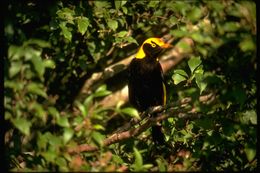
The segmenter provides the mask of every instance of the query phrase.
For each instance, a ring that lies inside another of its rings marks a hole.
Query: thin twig
[[[103,145],[101,146],[107,146],[132,137],[137,136],[158,122],[160,122],[170,117],[176,117],[184,119],[196,119],[201,118],[202,114],[193,111],[186,105],[192,101],[191,98],[186,98],[176,103],[169,104],[164,106],[158,106],[152,107],[150,108],[141,115],[141,117],[147,117],[138,121],[133,121],[127,124],[127,126],[123,126],[124,130],[129,129],[125,131],[119,131],[114,133],[103,141]],[[71,153],[98,151],[99,147],[93,146],[87,144],[83,144],[81,145],[80,145],[75,148],[71,148],[67,151]],[[202,96],[199,100],[203,102],[212,97],[211,93],[210,95]],[[141,121],[145,121],[143,124],[136,128],[134,128],[134,124],[140,123]],[[157,114],[157,116],[147,116],[150,115],[154,115],[152,114]],[[177,107],[178,109],[175,108]]]

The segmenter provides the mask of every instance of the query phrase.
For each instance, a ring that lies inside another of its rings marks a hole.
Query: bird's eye
[[[156,47],[156,46],[153,42],[151,45],[152,47]]]

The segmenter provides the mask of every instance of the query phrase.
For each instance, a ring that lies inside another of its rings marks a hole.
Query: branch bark
[[[150,108],[141,115],[141,121],[139,121],[133,120],[123,126],[118,130],[110,136],[103,141],[103,146],[108,146],[126,139],[137,136],[155,124],[170,117],[176,117],[184,119],[197,119],[199,118],[203,115],[199,113],[190,108],[187,108],[187,105],[192,101],[191,98],[185,98],[178,102],[169,104],[164,106],[158,106],[152,107]],[[83,144],[73,148],[71,148],[67,151],[70,153],[89,152],[93,151],[97,151],[99,148],[95,146],[87,145],[89,144]],[[210,95],[201,96],[199,100],[206,103],[206,101],[216,97],[215,96],[214,94],[208,94]],[[132,128],[137,124],[142,122],[143,121],[145,122],[137,128]],[[152,116],[153,114],[157,114],[157,116]]]

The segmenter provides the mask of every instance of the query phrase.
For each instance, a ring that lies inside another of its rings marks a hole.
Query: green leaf
[[[30,128],[32,124],[31,122],[24,118],[15,118],[17,119],[13,119],[13,123],[16,128],[20,130],[23,134],[28,135],[30,135]]]
[[[188,76],[186,72],[185,71],[181,69],[176,69],[178,70],[174,70],[174,73],[172,77],[173,80],[175,85],[176,85],[183,81],[187,80]]]
[[[45,68],[41,57],[36,55],[33,55],[31,59],[31,61],[33,65],[35,70],[38,74],[40,78],[42,78],[45,70]]]
[[[243,123],[247,124],[251,123],[255,125],[257,125],[257,115],[255,110],[249,110],[245,111],[243,114],[242,112],[241,120],[239,120]]]
[[[49,68],[54,69],[55,67],[55,62],[53,60],[49,59],[45,59],[43,62],[45,68]]]
[[[128,14],[128,9],[125,7],[121,7],[124,14]]]
[[[200,57],[192,57],[194,58],[190,58],[188,62],[189,67],[191,71],[191,73],[194,73],[194,70],[201,64],[201,60]]]
[[[60,145],[61,147],[62,142],[62,138],[59,137],[61,136],[56,136],[49,132],[48,131],[45,135],[47,136],[48,142],[48,143],[56,148],[57,149]]]
[[[128,2],[126,1],[120,1],[122,0],[118,1],[116,0],[115,2],[114,0],[115,7],[117,10],[121,7],[122,7]]]
[[[69,127],[70,125],[67,117],[63,116],[62,116],[58,119],[57,124],[60,125],[62,127]]]
[[[153,167],[153,164],[144,164],[142,167],[143,172],[144,171],[148,171],[147,170]]]
[[[63,139],[63,140],[65,144],[73,137],[74,133],[73,129],[69,128],[64,128]]]
[[[101,85],[95,92],[93,95],[95,97],[103,97],[107,95],[111,94],[111,91],[108,91],[106,85]]]
[[[121,32],[117,33],[117,37],[125,37],[127,35],[128,31],[119,31]]]
[[[24,89],[24,83],[20,82],[22,83],[18,83],[13,80],[14,81],[7,80],[5,81],[4,82],[4,87],[6,88],[10,88],[14,90],[15,91]]]
[[[52,45],[48,42],[43,40],[37,39],[30,39],[26,41],[25,41],[23,45],[25,46],[36,45],[37,45],[42,48],[50,48],[51,46]]]
[[[190,46],[187,42],[180,40],[182,41],[180,41],[176,44],[176,48],[179,48],[179,51],[185,53],[183,52],[188,53],[192,51],[192,49],[191,44]]]
[[[136,43],[134,44],[139,45],[137,41],[135,41],[137,40],[132,37],[130,35],[129,37],[125,37],[127,38],[123,39],[129,43]]]
[[[121,6],[121,1],[114,1],[115,8],[118,10]]]
[[[140,117],[138,112],[135,108],[127,107],[128,108],[124,108],[120,110],[121,112],[130,116],[136,118],[140,120]]]
[[[36,113],[35,115],[39,117],[45,124],[47,120],[47,116],[45,111],[42,105],[43,104],[36,103],[38,102],[34,102],[32,103],[28,106],[28,107],[30,111],[35,111]]]
[[[68,166],[65,158],[61,157],[57,157],[59,158],[55,158],[57,159],[55,160],[57,165],[59,165],[59,169],[61,172],[65,171],[63,172],[68,172]]]
[[[68,40],[71,41],[72,37],[72,34],[71,33],[64,23],[62,23],[59,25],[62,31],[63,36]]]
[[[66,23],[74,24],[73,19],[75,18],[73,17],[75,14],[74,10],[72,10],[68,8],[62,8],[62,9],[57,11],[56,13],[60,19],[62,19],[66,21]]]
[[[157,7],[160,2],[161,1],[149,1],[148,6],[148,7],[155,8]]]
[[[97,130],[105,130],[105,129],[102,125],[98,124],[94,124],[96,125],[93,125],[93,128]]]
[[[249,51],[254,51],[256,47],[256,45],[252,39],[253,38],[248,37],[250,38],[247,38],[241,41],[239,45],[240,49],[244,52]]]
[[[10,47],[8,49],[8,58],[10,58],[12,60],[18,60],[22,58],[24,56],[25,52],[24,47],[20,46],[22,47],[14,46],[15,45],[10,45]]]
[[[233,32],[237,31],[240,27],[239,23],[237,22],[227,22],[225,23],[221,26],[224,31],[229,32]]]
[[[140,152],[134,147],[133,149],[134,151],[135,160],[132,166],[134,169],[134,171],[141,171],[142,170],[143,162],[142,156]]]
[[[183,70],[181,69],[178,69],[174,70],[175,75],[176,74],[179,74],[184,77],[188,78],[188,74]]]
[[[30,93],[36,94],[45,98],[47,98],[47,95],[45,91],[44,90],[44,86],[41,84],[33,83],[29,83],[26,87],[27,91]]]
[[[191,38],[197,42],[202,43],[204,43],[205,38],[202,34],[202,33],[195,32],[191,34]]]
[[[208,83],[204,82],[204,78],[203,74],[197,73],[195,75],[196,83],[200,90],[200,94],[206,89],[207,85],[207,84]]]
[[[87,30],[90,23],[89,22],[88,18],[84,17],[82,17],[77,20],[78,24],[78,29],[81,34],[84,35]]]
[[[100,133],[101,132],[93,131],[92,133],[92,137],[96,143],[100,146],[104,145],[103,144],[103,141],[105,137],[105,136]]]
[[[116,20],[108,19],[107,23],[109,28],[111,28],[114,32],[118,27],[118,22]]]
[[[86,117],[88,112],[85,105],[84,105],[77,101],[76,104],[79,109],[81,112],[84,118],[85,117]]]
[[[191,10],[187,15],[187,18],[191,20],[192,22],[196,22],[202,15],[202,10],[199,8],[194,6]]]
[[[161,158],[157,158],[156,161],[157,164],[160,172],[166,172],[167,170],[167,163],[165,162],[166,161]]]
[[[83,104],[85,107],[85,111],[88,112],[89,111],[89,107],[90,107],[93,101],[94,96],[92,95],[88,96],[84,101]]]
[[[244,150],[246,154],[248,161],[250,162],[255,158],[256,154],[256,149],[248,146],[246,146]]]
[[[112,157],[114,162],[119,164],[123,164],[124,162],[122,158],[120,156],[113,154]]]
[[[41,153],[41,154],[47,161],[52,162],[54,163],[55,161],[56,156],[57,158],[57,154],[51,151],[49,151],[45,152]]]
[[[46,136],[47,135],[43,135],[39,132],[37,141],[37,145],[40,149],[44,149],[45,151],[48,141],[48,140]]]
[[[11,63],[11,67],[9,69],[9,75],[11,79],[13,77],[19,73],[22,67],[22,62],[20,61],[15,61]]]
[[[184,37],[186,34],[187,36],[187,31],[176,29],[175,30],[171,30],[170,32],[173,36],[177,38]]]
[[[53,116],[55,119],[59,119],[60,116],[58,111],[55,107],[49,106],[48,109],[49,114]]]
[[[176,85],[183,81],[188,80],[186,78],[179,74],[173,74],[172,78],[174,82],[175,86]]]

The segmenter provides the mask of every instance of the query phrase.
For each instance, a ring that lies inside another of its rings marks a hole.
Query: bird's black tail
[[[158,125],[154,125],[156,126],[152,126],[152,135],[153,141],[156,143],[154,144],[163,145],[165,144],[164,134],[162,132],[162,126]]]

